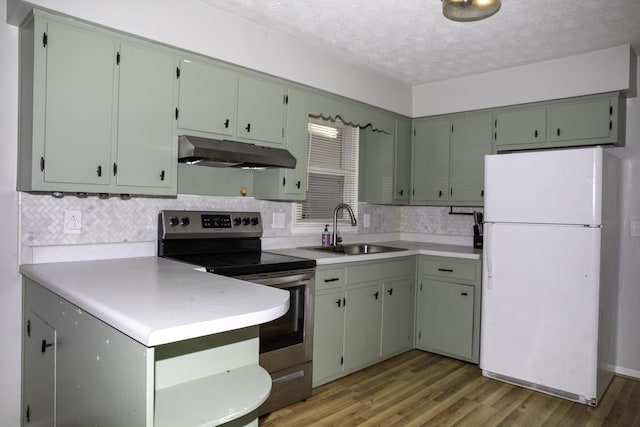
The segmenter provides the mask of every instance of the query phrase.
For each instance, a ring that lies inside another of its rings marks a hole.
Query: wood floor
[[[389,360],[315,389],[311,398],[262,417],[259,422],[260,427],[345,426],[526,426],[640,426],[640,381],[615,376],[600,405],[594,408],[482,377],[479,366],[416,350],[412,350]]]

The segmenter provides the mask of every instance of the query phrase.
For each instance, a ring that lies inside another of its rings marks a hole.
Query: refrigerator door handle
[[[492,230],[492,223],[484,223],[484,257],[486,265],[487,277],[487,283],[486,285],[488,290],[492,289],[493,268],[492,259],[492,240],[491,236]]]

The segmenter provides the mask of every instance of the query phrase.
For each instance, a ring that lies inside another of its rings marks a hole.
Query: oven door
[[[286,290],[290,293],[290,306],[286,314],[270,322],[260,325],[260,365],[270,373],[312,360],[313,346],[313,303],[315,280],[315,269],[306,269],[244,276],[236,276],[238,279]]]

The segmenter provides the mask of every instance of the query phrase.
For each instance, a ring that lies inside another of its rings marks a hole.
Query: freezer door
[[[480,366],[482,370],[592,399],[596,397],[597,368],[600,229],[575,226],[526,225],[512,224],[488,224],[486,231],[483,278]]]
[[[485,156],[485,221],[494,222],[542,223],[549,224],[585,224],[596,225],[601,224],[603,151],[601,147],[590,148],[503,154]]]

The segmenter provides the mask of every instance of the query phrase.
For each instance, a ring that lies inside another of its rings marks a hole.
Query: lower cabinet
[[[480,296],[481,267],[479,260],[425,256],[419,256],[418,276],[419,282],[417,293],[416,340],[417,348],[474,363],[479,363]]]
[[[316,289],[314,327],[313,386],[318,386],[407,350],[413,348],[415,256],[399,258],[318,266],[316,274]]]
[[[89,425],[140,427],[162,427],[206,425],[257,426],[257,409],[271,391],[271,376],[258,365],[259,330],[257,326],[151,347],[143,345],[29,279],[25,279],[23,290],[23,313],[22,426],[66,426]]]

